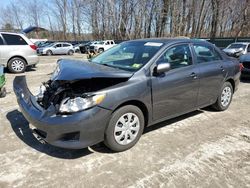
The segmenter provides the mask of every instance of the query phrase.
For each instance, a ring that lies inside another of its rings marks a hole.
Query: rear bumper
[[[111,115],[111,111],[101,108],[97,106],[87,110],[69,115],[60,115],[56,114],[55,107],[52,105],[46,110],[41,107],[36,101],[36,98],[32,95],[27,87],[26,80],[24,76],[19,76],[14,79],[14,91],[16,95],[19,106],[24,116],[32,125],[38,129],[39,136],[43,139],[48,143],[52,145],[64,148],[77,149],[84,148],[95,144],[103,141],[105,129]]]
[[[34,55],[29,56],[26,58],[28,66],[33,65],[35,65],[39,63],[39,58],[36,54]]]

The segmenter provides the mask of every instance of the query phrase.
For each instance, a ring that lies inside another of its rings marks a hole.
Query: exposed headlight
[[[59,75],[60,71],[60,67],[58,66],[57,66],[50,79],[53,80],[55,80],[58,75]]]
[[[104,99],[105,98],[105,94],[98,94],[96,95],[84,98],[80,97],[78,97],[71,99],[70,98],[66,98],[61,102],[59,110],[62,113],[70,113],[82,111],[86,109],[90,108],[101,103]]]

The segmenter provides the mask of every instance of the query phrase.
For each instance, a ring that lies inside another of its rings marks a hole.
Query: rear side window
[[[3,41],[1,37],[0,38],[0,45],[3,45]]]
[[[19,35],[3,34],[2,35],[8,45],[27,45],[26,41],[20,36]]]
[[[222,60],[222,59],[220,55],[213,47],[202,45],[194,44],[194,50],[197,58],[197,62],[200,63],[202,63],[214,61]]]
[[[71,45],[69,44],[63,44],[63,47],[69,47]]]

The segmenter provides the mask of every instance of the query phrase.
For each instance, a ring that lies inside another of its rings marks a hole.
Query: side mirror
[[[58,47],[54,46],[52,47],[56,48]]]
[[[170,63],[161,63],[159,64],[158,64],[155,70],[156,74],[160,74],[168,71],[172,68],[171,67]]]

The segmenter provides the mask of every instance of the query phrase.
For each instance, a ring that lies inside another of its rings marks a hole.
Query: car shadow
[[[159,129],[163,127],[168,126],[175,123],[183,120],[196,115],[203,113],[203,111],[201,110],[197,110],[192,112],[176,117],[177,118],[173,118],[159,123],[153,125],[145,128],[143,134],[146,134],[152,131]]]
[[[172,124],[185,119],[202,113],[204,112],[201,110],[198,110],[182,115],[178,117],[167,120],[153,125],[148,127],[145,127],[143,134],[146,134],[150,132]],[[100,144],[90,147],[90,148],[96,152],[104,153],[108,154],[109,153],[114,153],[116,152],[112,151],[106,147],[105,147],[104,143],[100,143]]]
[[[29,126],[29,123],[22,114],[22,113],[17,110],[16,110],[9,112],[6,116],[9,121],[11,124],[13,130],[18,137],[26,144],[40,152],[44,153],[53,157],[61,158],[66,159],[73,159],[85,156],[90,154],[94,152],[91,151],[87,148],[76,150],[65,149],[53,146],[49,144],[40,142],[37,138],[33,135],[32,130]],[[178,117],[161,122],[145,128],[143,134],[146,134],[150,132],[172,124],[190,117],[203,113],[203,111],[201,110],[197,110],[195,111],[194,111]],[[89,147],[91,149],[95,152],[97,152],[109,154],[116,153],[105,146],[103,142]]]
[[[245,83],[250,83],[250,78],[242,78],[241,77],[240,82]]]
[[[29,123],[22,114],[22,113],[17,110],[13,110],[15,111],[8,112],[6,116],[10,123],[12,128],[15,133],[24,143],[40,152],[41,152],[53,157],[65,159],[74,159],[82,157],[88,155],[92,153],[88,148],[75,150],[59,148],[46,143],[40,142],[33,134],[33,132],[29,125]]]
[[[24,71],[27,72],[31,72],[36,71],[36,67],[26,67],[28,68]],[[7,73],[10,74],[14,74],[12,75],[16,74],[11,72],[6,68],[4,68],[4,73],[7,74]]]

